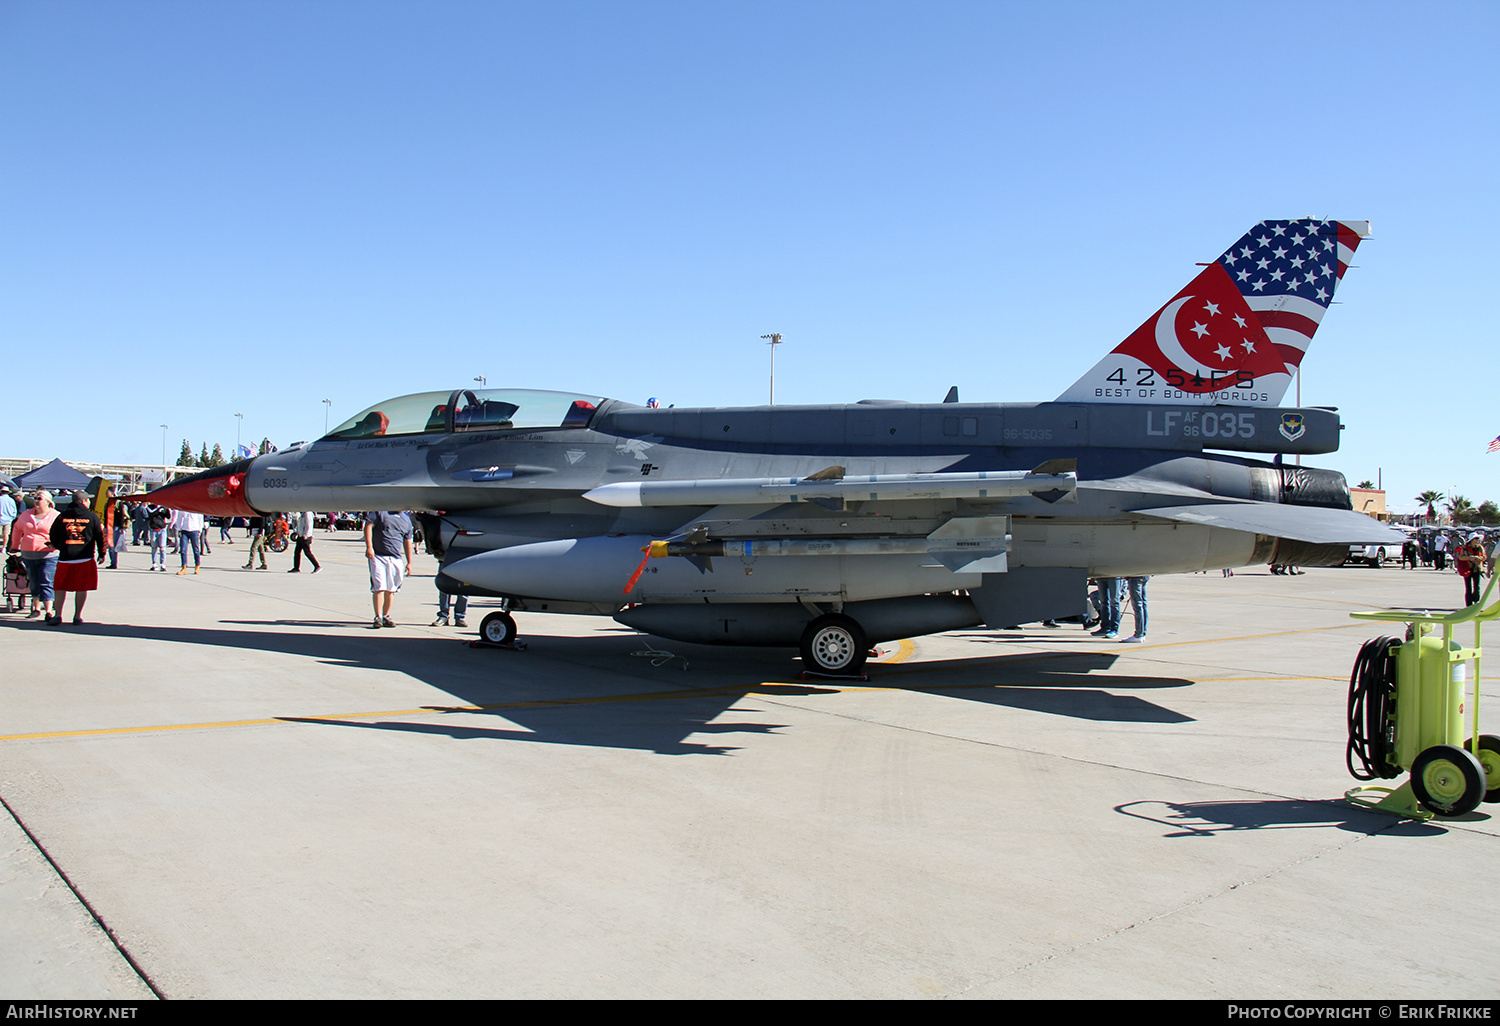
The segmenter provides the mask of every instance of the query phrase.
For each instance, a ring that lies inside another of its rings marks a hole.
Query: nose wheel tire
[[[517,631],[516,623],[508,613],[503,611],[489,613],[480,624],[480,636],[486,642],[497,645],[507,645],[514,641]]]
[[[1425,750],[1416,757],[1411,766],[1411,783],[1413,792],[1420,803],[1438,815],[1448,817],[1463,815],[1476,809],[1486,795],[1486,772],[1477,758],[1465,749],[1451,745],[1437,745]]]
[[[804,631],[800,646],[801,659],[807,669],[821,674],[834,675],[855,675],[861,671],[868,655],[868,645],[865,633],[855,620],[841,614],[829,614],[813,620]]]

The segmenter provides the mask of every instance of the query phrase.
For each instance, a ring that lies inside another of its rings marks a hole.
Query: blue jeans
[[[20,553],[29,579],[31,596],[44,603],[51,603],[54,598],[53,582],[59,554],[55,551],[43,555],[39,553]]]
[[[1122,614],[1120,589],[1122,582],[1120,578],[1111,577],[1098,579],[1102,598],[1101,621],[1100,630],[1107,633],[1115,633],[1119,630]]]
[[[1147,632],[1147,610],[1146,587],[1149,580],[1147,576],[1126,578],[1135,624],[1135,636],[1144,637]]]
[[[179,530],[178,535],[178,551],[181,558],[181,564],[184,569],[187,565],[187,556],[189,547],[191,546],[194,560],[194,567],[198,566],[201,561],[199,539],[199,532]]]
[[[466,613],[468,599],[466,595],[450,596],[448,592],[439,591],[439,615],[445,617],[449,615],[450,598],[454,600],[453,609],[454,617],[463,618]]]
[[[164,567],[166,550],[166,528],[152,530],[148,529],[151,551],[151,566],[160,565]]]

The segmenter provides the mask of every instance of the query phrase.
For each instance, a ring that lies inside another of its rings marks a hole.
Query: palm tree
[[[1460,495],[1456,495],[1447,500],[1446,507],[1451,523],[1456,526],[1462,524],[1472,513],[1474,508],[1471,501]]]
[[[1443,500],[1445,495],[1434,490],[1427,490],[1416,497],[1416,501],[1426,506],[1426,519],[1430,521],[1436,518],[1435,504]]]

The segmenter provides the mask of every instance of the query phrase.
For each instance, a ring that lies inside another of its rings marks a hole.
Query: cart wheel
[[[1459,747],[1451,745],[1438,745],[1425,750],[1416,757],[1411,766],[1411,782],[1414,793],[1419,802],[1438,815],[1447,817],[1463,815],[1476,809],[1486,792],[1484,769],[1474,755]]]
[[[489,613],[482,621],[480,628],[480,637],[485,641],[492,644],[501,645],[510,644],[516,636],[517,628],[514,620],[507,612],[501,611]]]
[[[1486,791],[1483,801],[1487,803],[1500,802],[1500,737],[1493,735],[1481,735],[1478,739],[1476,755],[1486,775]]]

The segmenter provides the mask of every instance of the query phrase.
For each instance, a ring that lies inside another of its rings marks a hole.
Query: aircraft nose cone
[[[245,493],[245,479],[252,460],[245,459],[184,478],[155,490],[142,498],[169,508],[199,513],[209,516],[256,516],[256,512],[248,503]]]

